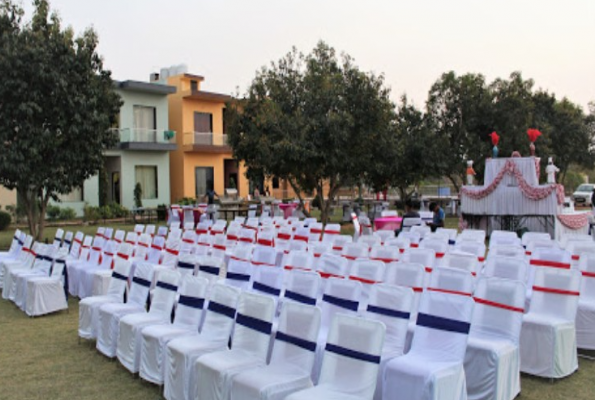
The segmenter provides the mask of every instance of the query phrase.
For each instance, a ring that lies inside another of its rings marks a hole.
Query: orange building
[[[169,96],[169,119],[170,129],[176,131],[177,150],[170,152],[170,186],[172,203],[185,197],[196,198],[202,201],[208,189],[213,189],[222,197],[226,188],[237,188],[239,196],[244,197],[248,195],[249,183],[245,175],[245,167],[233,159],[232,151],[227,142],[224,120],[225,103],[232,98],[228,95],[200,90],[205,77],[186,73],[183,67],[161,70],[161,77],[154,77],[178,88],[176,93]]]

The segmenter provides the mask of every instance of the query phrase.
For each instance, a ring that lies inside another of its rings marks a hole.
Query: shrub
[[[101,218],[101,214],[99,208],[100,207],[91,206],[87,204],[85,204],[83,211],[84,216],[84,220],[88,222],[95,222]]]
[[[141,208],[142,206],[142,188],[139,182],[137,182],[134,189],[133,193],[134,197],[134,203],[136,208]]]
[[[59,211],[59,219],[62,220],[71,220],[76,218],[76,212],[73,208],[69,207],[64,207],[66,208],[61,208]]]
[[[55,220],[59,218],[60,216],[61,210],[59,206],[50,204],[47,207],[46,211],[47,217],[51,220]]]
[[[115,202],[113,202],[108,205],[104,208],[108,208],[111,218],[122,218],[126,217],[128,213],[128,209],[125,207]]]
[[[2,211],[0,211],[0,231],[1,231],[5,230],[10,224],[11,222],[11,217],[9,213]]]

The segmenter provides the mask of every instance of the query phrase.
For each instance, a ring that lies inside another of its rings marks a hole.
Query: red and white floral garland
[[[562,225],[570,229],[575,230],[585,227],[589,221],[589,213],[585,212],[586,213],[574,214],[560,214],[556,216]]]
[[[562,185],[556,184],[549,184],[542,187],[535,187],[530,185],[524,178],[521,172],[512,160],[507,160],[504,166],[499,172],[493,181],[490,185],[478,190],[467,187],[461,188],[461,193],[475,200],[479,200],[491,194],[500,184],[505,174],[514,175],[518,182],[518,186],[522,193],[528,198],[535,201],[538,201],[548,197],[553,191],[556,191],[558,204],[563,204],[564,200],[564,189]]]

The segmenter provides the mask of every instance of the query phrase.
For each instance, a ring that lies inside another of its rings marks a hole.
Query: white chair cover
[[[78,294],[80,299],[83,299],[92,295],[93,295],[93,289],[96,273],[99,271],[109,271],[113,265],[113,260],[117,252],[118,243],[112,240],[108,240],[105,244],[100,263],[93,265],[89,265],[83,270],[79,271],[79,279]]]
[[[401,236],[394,239],[391,239],[386,242],[385,242],[384,246],[387,247],[394,247],[398,248],[400,253],[404,253],[406,249],[409,249],[410,247],[414,247],[414,246],[411,241],[408,237],[401,237]],[[416,235],[417,239],[420,239],[417,237]]]
[[[287,281],[283,295],[283,302],[295,302],[314,306],[316,305],[321,284],[321,279],[320,275],[314,272],[295,269],[286,273]]]
[[[436,292],[427,292],[422,297],[411,350],[404,356],[393,359],[387,363],[383,377],[383,399],[400,399],[415,400],[444,398],[462,400],[467,399],[467,394],[463,364],[474,303],[472,297]]]
[[[190,230],[186,230],[182,235],[181,243],[180,246],[180,250],[179,250],[181,254],[186,253],[193,253],[195,250],[195,246],[196,246],[198,238],[192,227]]]
[[[316,384],[320,373],[324,346],[331,323],[335,315],[339,313],[352,315],[356,316],[360,308],[360,304],[362,285],[360,282],[332,277],[327,280],[320,304],[322,314],[320,334],[317,342],[322,346],[317,349],[316,359],[312,373],[312,379]]]
[[[525,259],[525,250],[522,246],[514,245],[498,245],[490,247],[487,258],[488,259],[495,256],[502,256],[511,257],[523,260]]]
[[[454,250],[456,251],[474,254],[477,256],[479,262],[485,262],[486,248],[484,242],[480,242],[472,240],[464,240],[458,241],[455,245]]]
[[[126,315],[145,311],[145,304],[148,298],[150,288],[153,275],[153,267],[149,264],[139,264],[134,273],[127,303],[110,303],[101,305],[99,308],[96,332],[97,336],[96,348],[103,354],[108,357],[112,358],[116,356],[119,331],[119,323],[121,318]]]
[[[26,281],[27,289],[25,295],[26,296],[24,309],[28,316],[38,316],[63,310],[68,308],[66,296],[67,294],[64,281],[65,261],[66,254],[62,253],[55,261],[52,267],[52,271],[50,276],[40,277],[34,277]]]
[[[444,233],[448,235],[448,242],[451,246],[455,244],[456,238],[458,233],[456,229],[454,229],[438,227],[436,230],[436,233]]]
[[[595,242],[591,241],[570,241],[566,247],[566,251],[571,254],[571,265],[575,268],[579,266],[580,260],[582,255],[588,253],[595,254]]]
[[[344,247],[346,244],[351,243],[353,242],[353,238],[351,236],[347,235],[335,235],[334,240],[332,243],[332,250],[333,254],[337,255],[341,255]]]
[[[254,273],[250,289],[253,292],[272,297],[277,305],[281,295],[284,280],[283,269],[278,267],[272,267],[260,266],[253,269]]]
[[[593,241],[593,237],[587,234],[576,234],[572,233],[570,234],[564,234],[560,240],[560,246],[562,249],[566,249],[566,248],[571,242],[578,241],[584,241],[591,242]]]
[[[550,240],[552,239],[549,233],[541,232],[525,232],[521,238],[521,242],[522,246],[526,248],[529,244],[531,241],[538,240],[542,241],[543,240]]]
[[[193,275],[197,268],[197,263],[198,257],[193,254],[189,253],[180,253],[177,260],[176,269],[182,276],[189,275]]]
[[[438,239],[426,237],[420,244],[419,248],[422,249],[434,250],[435,254],[435,266],[439,266],[442,265],[442,260],[449,250],[449,247],[447,239],[445,240]]]
[[[466,253],[455,252],[451,252],[446,254],[442,260],[441,267],[460,269],[466,271],[470,273],[474,276],[476,276],[480,269],[480,264],[477,258],[474,254]]]
[[[477,400],[482,399],[511,400],[520,393],[520,358],[518,345],[524,309],[525,293],[525,286],[522,282],[496,278],[481,278],[478,283],[474,299],[476,303],[465,358],[465,370],[467,385],[468,398]]]
[[[231,392],[231,400],[267,400],[282,399],[293,392],[313,386],[310,377],[314,360],[316,345],[320,323],[320,309],[312,306],[288,302],[284,304],[279,319],[278,329],[275,338],[270,364],[265,367],[255,368],[238,374],[233,380]]]
[[[291,270],[295,269],[309,271],[313,269],[314,263],[314,256],[312,253],[305,251],[292,251],[288,254],[284,255],[282,263],[282,267],[286,270]]]
[[[595,350],[595,254],[588,253],[582,255],[579,264],[579,269],[582,275],[579,303],[577,312],[576,323],[577,347],[582,349]]]
[[[157,236],[166,237],[168,233],[168,227],[166,226],[159,226],[157,230]]]
[[[429,226],[423,225],[415,225],[417,226],[413,226],[410,228],[410,232],[415,233],[419,233],[420,235],[421,240],[424,240],[426,235],[432,234],[431,233],[431,229]]]
[[[341,228],[340,224],[332,223],[330,223],[325,226],[324,231],[323,238],[322,236],[321,242],[330,246],[332,246],[336,237],[341,234]]]
[[[457,269],[442,267],[438,268],[435,268],[431,274],[427,287],[427,291],[441,292],[465,296],[471,296],[474,289],[474,280],[472,274],[468,271]]]
[[[120,320],[116,354],[118,359],[123,366],[132,373],[136,373],[139,371],[142,346],[142,332],[143,328],[153,325],[163,325],[171,323],[171,316],[176,298],[181,277],[180,273],[176,271],[169,271],[161,274],[155,288],[149,311],[125,315]]]
[[[382,261],[366,260],[355,260],[348,279],[362,283],[362,296],[361,300],[364,306],[365,305],[369,297],[370,290],[375,284],[380,283],[384,280],[385,272],[385,265]]]
[[[251,264],[255,267],[264,266],[272,267],[276,266],[276,262],[277,252],[273,247],[256,246],[253,251],[251,260]]]
[[[375,321],[343,315],[337,315],[333,320],[331,329],[325,346],[323,364],[318,385],[289,395],[286,400],[371,399],[374,394],[385,333],[385,328],[383,323]]]
[[[362,236],[358,238],[357,243],[367,246],[368,250],[375,246],[380,245],[381,245],[382,241],[380,237],[374,233],[375,234]]]
[[[370,251],[370,260],[380,261],[387,264],[398,261],[400,257],[400,250],[398,247],[390,246],[373,246]]]
[[[394,358],[404,354],[407,331],[413,305],[414,293],[412,289],[408,288],[384,284],[377,284],[372,287],[368,304],[364,315],[367,319],[380,321],[385,325],[386,329],[385,341],[382,350],[380,369],[378,376],[376,390],[374,394],[374,400],[382,400],[382,372],[387,362]]]
[[[225,284],[236,287],[242,290],[248,290],[251,285],[252,276],[253,272],[253,268],[251,263],[247,261],[243,261],[235,259],[230,259],[228,264],[226,273],[225,278]]]
[[[196,386],[194,376],[192,372],[196,360],[201,356],[207,353],[227,349],[228,342],[234,323],[236,309],[240,294],[239,289],[221,284],[215,284],[212,288],[203,326],[199,335],[191,335],[171,340],[168,344],[164,361],[165,365],[164,397],[168,400],[182,400],[190,398],[190,388]]]
[[[108,290],[106,295],[89,297],[79,302],[79,323],[78,334],[80,338],[87,339],[92,339],[96,338],[99,315],[99,307],[104,304],[111,303],[119,303],[123,302],[123,297],[126,290],[128,278],[131,267],[131,263],[127,260],[118,257],[115,261],[114,271],[112,271]],[[130,250],[130,245],[124,244],[120,246],[127,246]]]
[[[240,297],[232,341],[232,348],[204,355],[196,361],[193,373],[197,379],[196,391],[191,391],[190,398],[228,400],[230,395],[232,381],[235,376],[246,369],[262,366],[266,365],[273,320],[275,313],[275,303],[271,297],[244,292]]]
[[[154,264],[158,264],[161,258],[165,245],[165,237],[158,235],[153,237],[153,241],[147,255],[147,262]]]
[[[221,280],[224,272],[225,265],[223,260],[217,257],[213,256],[203,256],[198,258],[197,265],[198,263],[198,269],[197,276],[206,279],[210,286]]]
[[[103,247],[105,240],[102,233],[101,236],[95,236],[92,240],[92,244],[88,250],[88,255],[85,259],[84,255],[79,262],[68,262],[68,275],[69,293],[73,296],[79,297],[79,290],[81,286],[80,281],[85,269],[94,269],[98,267]],[[87,237],[82,248],[84,249],[88,242]]]
[[[51,258],[46,260],[46,255],[49,251],[51,246],[40,243],[37,243],[33,245],[32,251],[34,255],[33,260],[31,264],[11,264],[5,272],[4,286],[2,293],[3,298],[8,300],[15,301],[18,281],[19,276],[26,275],[47,274],[48,271],[51,264]]]
[[[198,334],[203,312],[205,299],[209,282],[203,278],[187,275],[182,278],[180,289],[180,296],[178,300],[173,324],[155,325],[146,327],[142,330],[141,349],[141,357],[139,373],[140,377],[155,384],[162,385],[164,381],[164,360],[167,344],[173,339],[185,336]]]
[[[485,277],[495,277],[519,281],[524,283],[527,282],[528,276],[528,264],[526,260],[514,257],[498,256],[493,257],[489,257],[482,273]]]
[[[574,372],[578,367],[575,326],[575,321],[578,305],[581,275],[580,271],[557,268],[538,268],[535,273],[530,311],[524,317],[520,341],[521,363],[521,371],[530,374],[550,378],[562,378]]]
[[[432,249],[414,248],[410,248],[403,253],[402,261],[408,263],[418,263],[424,265],[426,271],[429,275],[435,267],[436,259],[436,252]]]
[[[313,222],[313,223],[309,225],[310,231],[309,229],[308,242],[311,243],[316,243],[321,241],[321,238],[323,230],[323,224],[319,222]]]

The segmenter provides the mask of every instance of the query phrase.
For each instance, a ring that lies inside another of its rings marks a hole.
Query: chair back
[[[386,332],[385,341],[383,349],[383,355],[392,357],[404,354],[405,344],[408,326],[411,316],[411,312],[414,305],[414,293],[412,289],[398,286],[383,284],[378,284],[371,287],[368,303],[364,317],[371,320],[376,320],[382,322],[386,327]]]
[[[474,298],[475,302],[475,306],[470,334],[473,336],[492,337],[502,338],[518,344],[521,330],[525,305],[525,300],[526,286],[521,282],[498,278],[482,278],[478,280]]]
[[[259,359],[265,364],[269,350],[272,328],[272,323],[275,315],[276,303],[271,297],[248,292],[243,292],[240,297],[232,340],[232,349],[244,351]]]
[[[576,315],[580,293],[581,279],[581,272],[577,270],[554,268],[539,268],[535,270],[534,281],[532,287],[532,295],[530,313],[540,315],[557,320],[561,320],[574,323]]]
[[[473,314],[474,300],[469,296],[462,296],[446,293],[428,291],[423,294],[420,304],[411,348],[408,354],[424,358],[428,360],[455,363],[463,363]]]
[[[149,311],[149,314],[160,317],[169,322],[170,321],[171,315],[176,299],[178,291],[178,287],[181,279],[181,274],[177,271],[168,270],[160,272],[153,294],[151,304]]]
[[[321,313],[319,308],[313,306],[291,302],[284,303],[280,314],[277,332],[274,339],[274,344],[270,364],[283,363],[290,364],[310,374],[315,360],[315,353],[319,331],[321,318]]]
[[[346,397],[373,399],[385,335],[385,326],[382,322],[340,314],[333,319],[326,343],[318,385],[328,386],[333,390],[337,391]],[[342,398],[339,394],[338,398]]]
[[[283,297],[283,301],[295,302],[314,306],[316,305],[321,285],[321,277],[317,273],[310,271],[305,271],[297,269],[295,269],[286,272],[287,280]]]

